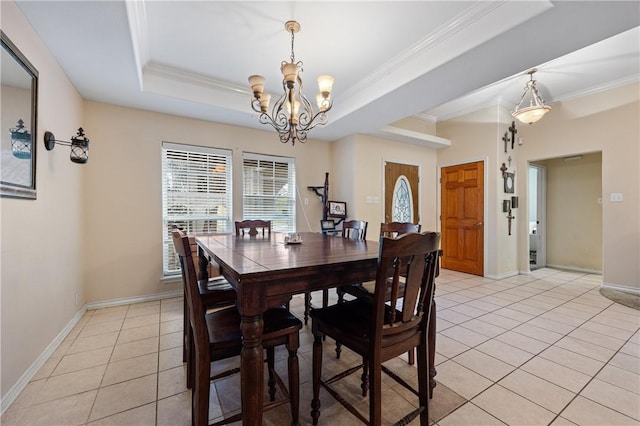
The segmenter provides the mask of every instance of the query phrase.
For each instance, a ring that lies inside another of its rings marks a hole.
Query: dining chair
[[[366,424],[377,426],[381,424],[382,400],[382,375],[383,371],[418,397],[418,408],[409,413],[395,424],[408,424],[419,415],[421,426],[428,426],[429,394],[428,331],[437,265],[440,234],[436,232],[406,234],[397,238],[380,237],[380,247],[373,298],[360,298],[311,311],[313,342],[313,363],[312,378],[313,398],[311,403],[313,424],[317,426],[320,414],[319,392],[322,387],[356,417]],[[362,357],[363,363],[327,379],[322,379],[322,340],[325,335],[338,341]],[[367,368],[370,382],[369,403],[369,419],[365,417],[338,392],[338,387],[332,384],[360,369]],[[414,348],[418,352],[417,373],[418,391],[386,367],[383,363]]]
[[[390,222],[388,223],[381,223],[379,236],[394,238],[407,233],[416,232],[421,232],[421,225],[408,222]],[[349,294],[355,297],[371,297],[373,288],[373,282],[365,285],[359,284],[341,286],[338,290],[338,304],[343,301],[344,294]]]
[[[390,222],[386,223],[381,223],[380,230],[380,236],[383,237],[395,238],[404,234],[421,231],[421,225],[410,222]],[[371,283],[359,283],[348,285],[340,286],[337,291],[338,295],[338,303],[343,303],[345,293],[357,298],[362,297],[371,298],[373,294],[374,283],[370,282]],[[408,363],[413,366],[415,362],[415,356],[413,351],[408,352]],[[340,346],[338,342],[336,346],[336,357],[340,358]],[[401,286],[403,285],[401,281]]]
[[[196,273],[187,236],[172,232],[173,241],[181,261],[189,310],[189,325],[193,332],[189,354],[194,367],[192,371],[193,377],[192,400],[192,424],[196,426],[208,425],[210,382],[238,373],[239,367],[213,375],[211,373],[211,363],[240,355],[243,346],[240,326],[241,318],[235,306],[223,308],[207,313],[200,300]],[[263,329],[262,346],[266,349],[268,374],[269,400],[264,409],[274,408],[288,402],[291,408],[291,425],[298,425],[299,403],[299,372],[297,352],[299,345],[299,331],[302,327],[302,322],[284,308],[280,307],[267,310],[263,315]],[[288,351],[288,389],[281,385],[285,399],[275,401],[276,386],[283,383],[275,371],[275,346],[285,345]],[[242,414],[238,413],[213,424],[220,425],[240,421]]]
[[[198,279],[198,289],[202,305],[207,309],[214,309],[234,305],[237,299],[237,295],[235,290],[225,278],[221,276],[216,276],[204,281]],[[188,353],[192,336],[191,328],[187,325],[189,316],[185,285],[186,281],[184,276],[183,259],[179,257],[183,282],[183,362],[187,362],[187,371],[189,372],[192,367],[189,363],[189,357]],[[176,232],[181,237],[186,236],[189,240],[192,259],[195,257],[194,248],[190,237],[181,229],[177,225],[172,225],[172,232]],[[187,387],[191,389],[192,383],[187,379]],[[174,249],[179,249],[174,245]]]
[[[344,238],[363,241],[366,240],[366,237],[368,222],[360,220],[351,220],[342,222],[342,227],[341,236]],[[307,292],[305,295],[305,300],[304,321],[306,326],[308,320],[309,312],[312,307],[311,302],[311,293]],[[322,306],[324,307],[328,306],[328,290],[326,289],[322,291]]]
[[[244,220],[242,221],[236,221],[235,224],[236,235],[243,235],[256,236],[261,233],[262,236],[271,236],[271,220]]]

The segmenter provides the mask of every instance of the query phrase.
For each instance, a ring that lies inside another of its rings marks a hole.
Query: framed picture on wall
[[[511,173],[507,172],[504,175],[504,192],[507,193],[514,193],[515,179],[515,173]]]
[[[346,218],[347,214],[347,207],[346,202],[336,201],[328,201],[328,215],[332,217]]]

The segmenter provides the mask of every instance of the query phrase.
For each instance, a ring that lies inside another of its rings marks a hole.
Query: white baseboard
[[[4,396],[0,404],[1,413],[3,414],[15,400],[39,370],[64,340],[70,332],[82,317],[87,309],[85,305],[77,312],[65,327],[45,349],[40,355],[22,375],[19,379]]]
[[[164,299],[176,297],[181,297],[183,294],[182,290],[149,295],[110,300],[85,304],[73,317],[60,333],[56,337],[45,349],[4,396],[1,400],[0,405],[0,414],[4,414],[5,412],[53,353],[64,340],[79,321],[87,310],[92,310],[102,308]]]
[[[519,271],[513,271],[509,272],[497,275],[491,274],[485,274],[484,277],[487,278],[496,280],[500,280],[511,277],[519,275]]]
[[[182,290],[178,290],[176,291],[160,293],[149,295],[139,296],[117,299],[113,299],[105,301],[88,303],[86,306],[88,311],[102,308],[111,307],[144,302],[159,300],[176,297],[180,297],[184,294]]]
[[[600,270],[595,270],[576,267],[570,266],[561,265],[547,264],[546,267],[559,270],[578,272],[591,274],[602,275],[602,271]]]
[[[640,296],[640,288],[635,288],[626,286],[622,286],[613,284],[604,283],[600,286],[603,288],[622,292]]]

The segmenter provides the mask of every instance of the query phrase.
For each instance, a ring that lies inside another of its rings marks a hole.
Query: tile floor
[[[438,334],[436,359],[439,383],[431,406],[431,416],[436,425],[635,425],[640,424],[640,312],[612,302],[599,294],[600,276],[546,269],[497,281],[444,270],[437,281]],[[190,425],[190,392],[186,390],[181,346],[182,300],[178,298],[88,311],[73,330],[2,417],[2,425]],[[239,378],[234,376],[212,386],[210,419],[239,410]],[[303,328],[299,353],[301,381],[301,423],[309,424],[311,349],[310,325]],[[383,396],[387,421],[399,419],[398,411],[408,410],[414,399],[394,382],[385,379]],[[344,425],[357,423],[354,418],[323,392],[321,424]],[[358,361],[353,354],[345,351],[339,362],[333,356],[333,342],[326,341],[324,374]],[[367,401],[358,395],[358,377],[342,385],[358,408],[366,411]],[[286,405],[265,415],[265,424],[284,425],[290,420]],[[416,369],[399,358],[389,363],[403,376],[415,382]],[[295,297],[291,308],[299,315],[302,310],[302,297]],[[283,354],[279,353],[278,370],[286,372]]]

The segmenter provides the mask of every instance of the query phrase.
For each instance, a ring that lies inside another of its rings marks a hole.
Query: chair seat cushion
[[[312,310],[310,313],[314,330],[316,329],[340,342],[358,353],[362,354],[368,351],[370,329],[372,320],[373,304],[373,299],[369,297],[354,300],[343,303],[332,305],[326,308]]]
[[[224,358],[240,354],[242,347],[242,337],[240,328],[241,320],[240,315],[235,307],[230,307],[219,310],[206,314],[205,318],[209,335],[211,358],[216,359]],[[301,321],[286,309],[282,308],[278,308],[268,309],[263,315],[263,344],[265,347],[272,346],[270,340],[293,333],[297,334],[302,327]]]
[[[340,287],[341,291],[347,294],[349,294],[357,298],[373,298],[375,290],[375,281],[370,281],[368,282],[350,285],[345,285]],[[388,287],[386,295],[386,300],[389,300],[391,296],[390,291]],[[399,291],[403,291],[404,286],[402,282],[400,284]]]
[[[220,276],[212,278],[207,281],[199,281],[198,284],[199,293],[200,293],[203,305],[207,308],[214,308],[232,305],[236,302],[237,296],[235,289],[231,285],[224,277]]]

